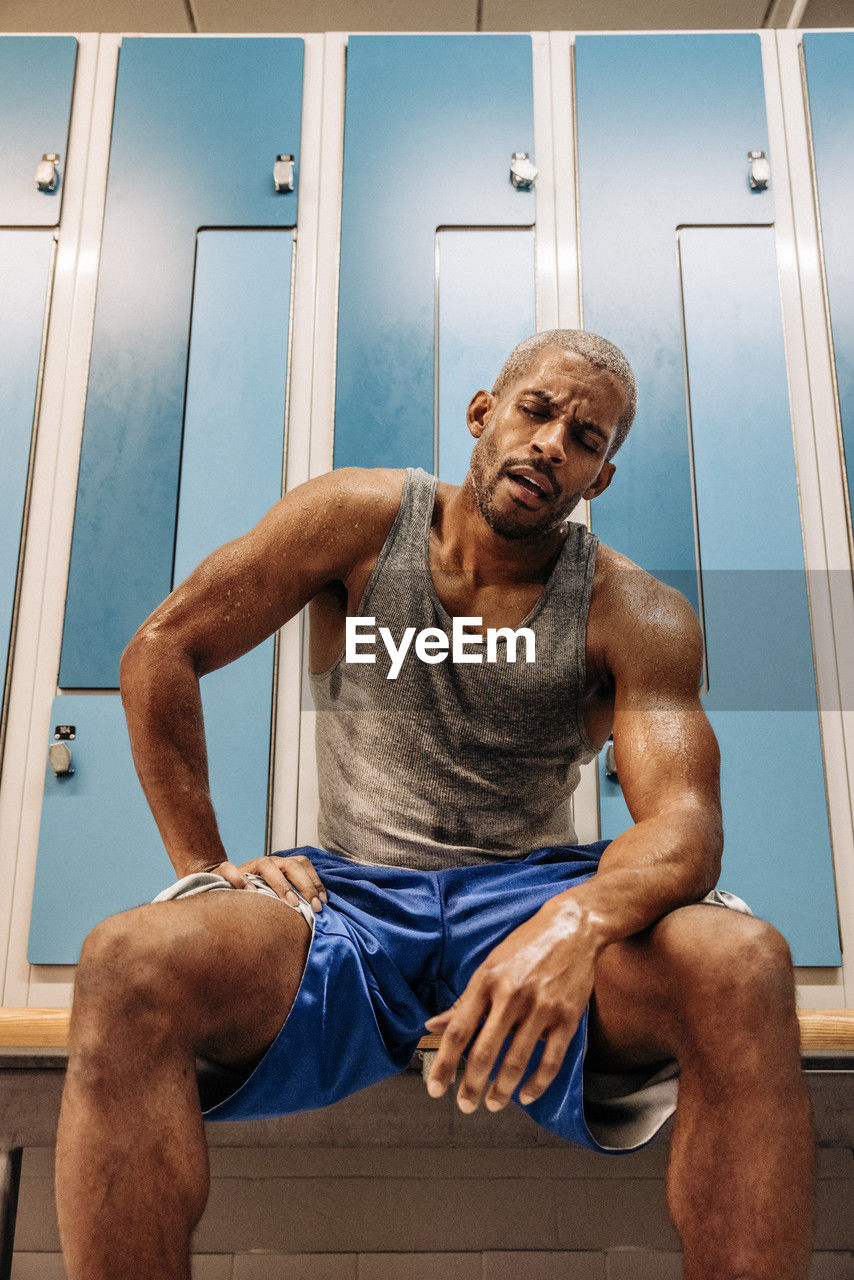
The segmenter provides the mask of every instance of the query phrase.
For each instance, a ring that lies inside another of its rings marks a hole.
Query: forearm
[[[628,937],[650,926],[671,910],[703,898],[716,884],[719,872],[722,837],[719,822],[700,808],[673,809],[637,823],[612,841],[604,851],[597,872],[584,883],[552,898],[542,909],[549,915],[582,920],[594,943],[597,952],[610,943]]]
[[[214,865],[229,858],[220,838],[209,790],[208,766],[199,680],[190,659],[164,646],[143,642],[123,656],[120,678],[121,694],[136,771],[169,856],[179,877]]]

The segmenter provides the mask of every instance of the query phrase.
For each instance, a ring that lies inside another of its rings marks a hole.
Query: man
[[[340,469],[295,488],[246,535],[215,552],[144,623],[122,657],[121,688],[137,770],[179,880],[153,902],[104,920],[85,940],[78,969],[57,1153],[58,1215],[69,1280],[188,1276],[190,1235],[207,1202],[209,1169],[194,1068],[197,1055],[234,1068],[236,1085],[206,1116],[270,1115],[324,1104],[406,1066],[424,1026],[443,1035],[427,1088],[439,1097],[467,1054],[456,1101],[464,1112],[516,1101],[544,1126],[600,1150],[627,1149],[649,1139],[673,1108],[675,1062],[681,1074],[666,1193],[690,1280],[803,1280],[807,1272],[812,1210],[812,1131],[800,1064],[791,959],[781,935],[714,890],[722,846],[717,745],[698,698],[703,641],[687,601],[566,518],[581,498],[594,500],[614,478],[614,456],[634,417],[635,383],[623,354],[596,335],[556,329],[527,340],[510,355],[492,391],[474,395],[466,419],[476,443],[465,484],[451,487],[420,471]],[[319,845],[234,865],[219,838],[209,793],[198,678],[256,646],[309,603],[311,688],[318,708]],[[636,824],[611,842],[574,846],[568,804],[580,770],[612,733],[622,791]]]

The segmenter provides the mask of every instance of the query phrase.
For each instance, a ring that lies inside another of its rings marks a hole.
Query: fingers
[[[434,1028],[442,1031],[441,1042],[426,1082],[428,1093],[433,1097],[441,1097],[455,1076],[462,1052],[476,1032],[481,1019],[487,1013],[488,1001],[478,986],[470,984],[451,1009],[426,1022],[425,1026],[432,1029],[429,1024],[447,1018],[445,1025]]]
[[[463,1079],[457,1091],[457,1104],[463,1112],[473,1112],[477,1107],[489,1078],[489,1074],[497,1059],[500,1050],[511,1028],[512,1016],[505,1007],[493,1007],[477,1039],[468,1054]],[[527,1062],[527,1055],[522,1066]]]
[[[326,891],[313,865],[308,858],[300,855],[286,857],[266,856],[242,865],[241,871],[250,871],[264,879],[280,898],[296,906],[299,902],[294,888],[309,902],[316,913],[321,912],[323,903],[328,901]]]
[[[546,1036],[546,1046],[537,1070],[526,1083],[519,1096],[522,1103],[527,1105],[540,1097],[552,1083],[560,1070],[575,1032],[576,1027],[563,1024],[553,1028]]]
[[[521,1026],[505,1054],[499,1071],[486,1092],[485,1105],[491,1111],[502,1109],[506,1106],[527,1068],[532,1054],[538,1042],[543,1037],[532,1023],[526,1023]]]
[[[255,888],[238,867],[230,861],[225,861],[208,869],[225,879],[234,887],[238,889]]]
[[[575,1029],[563,1022],[549,1028],[545,1017],[532,1010],[520,1020],[518,1006],[511,997],[493,1004],[480,1033],[468,1052],[464,1075],[457,1092],[457,1104],[464,1113],[474,1112],[486,1091],[485,1104],[490,1111],[503,1109],[510,1100],[526,1071],[539,1040],[547,1041],[539,1064],[519,1095],[521,1102],[526,1105],[540,1097],[558,1075]],[[442,1040],[427,1081],[428,1092],[434,1097],[442,1096],[455,1075],[463,1050],[477,1030],[478,1019],[484,1008],[473,995],[470,999],[461,998],[452,1008],[428,1020],[424,1025],[431,1031],[441,1032]],[[504,1044],[515,1027],[516,1034],[506,1049],[494,1080],[489,1079]]]
[[[283,869],[282,882],[292,884],[312,906],[315,911],[319,912],[328,900],[326,891],[315,868],[309,859],[301,855],[280,858],[272,857],[263,860]],[[291,897],[295,896],[291,890]]]

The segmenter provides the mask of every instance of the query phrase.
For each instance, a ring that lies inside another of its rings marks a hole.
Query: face
[[[508,539],[533,540],[557,529],[582,497],[590,500],[607,488],[616,467],[604,458],[628,397],[620,382],[608,372],[592,365],[582,357],[547,347],[527,373],[498,397],[480,390],[471,401],[466,419],[476,441],[468,472],[480,513],[495,532]]]

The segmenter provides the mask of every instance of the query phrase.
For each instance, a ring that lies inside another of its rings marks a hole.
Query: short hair
[[[637,407],[637,387],[633,372],[623,352],[607,339],[586,330],[553,329],[539,332],[525,339],[516,346],[505,361],[492,388],[492,395],[500,396],[507,387],[521,378],[530,368],[541,351],[549,347],[556,347],[571,354],[577,354],[594,366],[612,374],[620,381],[628,394],[628,402],[617,423],[615,433],[606,455],[606,460],[611,458],[623,444],[634,419]]]

